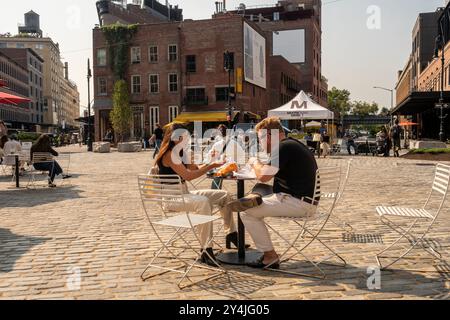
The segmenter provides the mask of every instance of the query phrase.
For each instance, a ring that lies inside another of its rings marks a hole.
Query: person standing
[[[394,123],[394,125],[391,129],[391,136],[393,143],[394,153],[394,157],[400,157],[399,152],[401,149],[401,139],[402,129],[399,125],[399,121],[397,118]]]
[[[156,156],[159,152],[164,135],[164,132],[159,123],[154,126],[156,127],[153,134],[154,134],[155,146],[155,151],[153,157],[154,160]]]
[[[348,129],[344,137],[347,141],[347,150],[350,156],[351,155],[352,155],[351,151],[351,147],[353,147],[356,156],[358,154],[357,145],[356,147],[355,141],[355,137]]]

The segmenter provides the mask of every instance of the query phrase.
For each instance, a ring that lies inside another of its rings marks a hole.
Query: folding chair
[[[320,203],[315,215],[308,217],[280,217],[285,220],[293,221],[300,229],[293,241],[287,238],[282,232],[278,231],[272,226],[269,223],[265,222],[267,226],[281,238],[288,246],[283,253],[279,256],[279,260],[283,263],[292,260],[299,255],[312,265],[319,274],[308,274],[291,271],[287,269],[281,269],[277,270],[271,269],[269,264],[266,268],[277,272],[323,279],[327,276],[320,265],[335,257],[342,261],[342,266],[346,266],[346,261],[340,255],[321,240],[320,235],[331,216],[335,207],[338,197],[328,198],[321,197],[325,194],[333,193],[338,194],[340,186],[341,176],[341,166],[334,167],[324,167],[319,169],[316,174],[316,178],[314,196],[314,200],[320,197]],[[318,242],[330,255],[315,263],[304,251],[314,243]],[[292,249],[294,253],[285,258]],[[303,241],[303,245],[297,246],[299,241]],[[275,219],[281,219],[277,216]]]
[[[60,153],[56,159],[58,163],[61,167],[63,171],[63,174],[68,175],[69,175],[70,166],[71,162],[71,153],[66,153],[62,154]],[[71,179],[62,179],[62,182],[60,183],[60,187],[61,186],[67,181]],[[70,186],[70,182],[67,182],[69,184]]]
[[[176,175],[139,175],[138,180],[139,188],[142,202],[145,213],[152,229],[162,246],[155,252],[153,257],[142,273],[141,278],[143,281],[169,272],[174,272],[183,275],[178,283],[179,288],[183,289],[202,281],[216,277],[227,272],[219,265],[215,268],[199,264],[201,253],[197,248],[201,248],[201,242],[196,230],[197,227],[205,224],[212,223],[221,218],[216,215],[209,216],[196,214],[193,214],[185,210],[185,204],[190,200],[186,198],[185,188],[180,177]],[[212,276],[206,277],[198,281],[193,281],[189,275],[194,267],[209,270],[214,272]],[[150,276],[144,277],[145,273],[151,268],[161,270],[160,272],[151,274]],[[208,247],[212,242],[215,235],[222,230],[221,226],[205,246]],[[166,266],[167,262],[175,262],[180,265],[176,267]],[[180,240],[186,245],[182,247],[177,247],[174,243]],[[192,282],[188,285],[182,286],[181,284],[186,279]],[[187,251],[193,254],[186,257],[181,256]],[[164,228],[172,229],[173,233],[164,232]],[[158,259],[164,260],[164,265],[157,264]],[[194,240],[185,237],[190,234],[194,236]],[[159,215],[151,210],[154,210],[159,207]],[[162,253],[170,255],[164,257]]]
[[[321,198],[327,198],[332,199],[336,198],[335,208],[336,207],[337,207],[341,200],[346,188],[350,173],[351,167],[351,166],[353,159],[350,159],[347,163],[347,165],[345,175],[340,185],[339,190],[337,193],[323,193],[321,194]],[[339,219],[332,217],[330,217],[329,221],[334,224],[334,225],[347,232],[350,232],[354,229],[351,225],[344,221],[339,221]]]
[[[343,142],[343,139],[339,139],[338,138],[337,143],[333,144],[331,150],[331,155],[333,155],[341,153],[342,146]]]
[[[2,166],[2,170],[5,175],[12,175],[11,181],[14,181],[16,176],[15,175],[15,156],[13,155],[5,155],[3,158]],[[8,174],[7,169],[9,166],[10,168],[10,173]]]
[[[31,151],[32,143],[30,142],[22,142],[21,144],[22,146],[21,155],[24,161],[29,165],[31,162]]]
[[[421,209],[417,209],[402,207],[385,207],[383,206],[375,207],[382,223],[389,227],[400,235],[394,242],[376,255],[377,262],[382,270],[386,270],[401,259],[406,259],[406,255],[410,253],[412,249],[418,246],[433,257],[443,262],[442,256],[437,249],[429,246],[424,242],[424,238],[429,232],[444,207],[444,205],[448,191],[450,178],[450,166],[442,164],[437,164],[435,171],[435,177],[428,197],[424,205]],[[383,254],[392,249],[403,237],[409,241],[409,246],[399,256],[387,256]],[[439,206],[434,212],[429,208],[430,200],[437,195],[439,202]],[[405,228],[395,223],[391,217],[396,217],[405,222],[409,221],[411,224]],[[387,259],[389,258],[393,259],[388,264],[384,265],[381,263],[381,259]],[[416,230],[417,234],[414,234],[413,230],[416,225],[423,228],[424,231]]]
[[[30,185],[36,188],[36,181],[37,183],[36,176],[41,173],[41,171],[35,169],[34,165],[40,163],[52,163],[52,171],[54,165],[53,156],[49,153],[43,153],[35,152],[32,157],[31,161],[30,170],[29,172],[30,176],[27,186],[29,189]]]

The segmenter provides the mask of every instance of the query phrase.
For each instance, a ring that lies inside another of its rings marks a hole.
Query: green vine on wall
[[[124,79],[128,67],[129,61],[129,53],[130,43],[132,38],[137,31],[137,24],[130,25],[126,25],[119,23],[105,26],[101,28],[109,47],[109,54],[110,58],[109,60],[111,69],[116,77],[119,79]]]

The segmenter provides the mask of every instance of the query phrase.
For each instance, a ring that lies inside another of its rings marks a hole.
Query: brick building
[[[318,31],[313,36],[317,45],[305,54],[307,63],[291,63],[282,57],[272,56],[272,33],[269,24],[264,25],[239,14],[231,12],[216,12],[211,19],[199,20],[183,20],[181,9],[173,8],[170,15],[159,6],[149,7],[130,4],[123,8],[109,1],[97,1],[100,25],[93,29],[95,117],[95,140],[101,140],[110,126],[109,115],[112,108],[112,96],[115,79],[110,65],[109,46],[103,34],[102,27],[113,23],[132,24],[138,23],[136,34],[131,39],[128,68],[125,79],[129,85],[130,101],[133,112],[133,122],[129,132],[133,138],[140,138],[145,131],[151,132],[157,122],[165,124],[177,118],[187,120],[207,120],[213,122],[225,122],[227,118],[228,81],[231,82],[232,105],[234,109],[233,120],[248,121],[259,119],[266,116],[269,109],[279,107],[285,99],[292,98],[301,89],[312,92],[315,85],[322,102],[326,101],[326,94],[319,92],[326,89],[321,81],[314,82],[312,74],[322,79],[320,72],[320,15],[312,9],[301,9],[290,16],[291,21],[285,21],[284,28],[301,28]],[[261,49],[264,64],[260,71],[264,76],[263,82],[249,81],[246,77],[244,34],[247,25],[265,44],[265,52]],[[230,78],[224,67],[224,54],[227,50],[233,54],[233,71]],[[292,24],[303,16],[308,17],[305,21]],[[306,42],[310,41],[310,36],[306,35]],[[276,28],[283,31],[283,25]]]
[[[413,137],[421,139],[426,138],[437,139],[439,131],[438,127],[439,120],[435,109],[435,105],[439,100],[440,96],[442,71],[441,60],[435,57],[436,52],[440,58],[442,50],[436,51],[436,38],[439,32],[441,21],[446,21],[446,16],[450,11],[450,4],[445,8],[438,8],[435,12],[423,13],[419,15],[412,32],[412,51],[404,68],[398,72],[398,81],[396,85],[396,106],[392,112],[409,122],[416,123],[418,125],[410,126],[406,129],[413,133]],[[446,35],[445,41],[444,96],[446,102],[450,102],[450,26],[444,22],[441,27]],[[446,119],[444,128],[447,136],[450,134],[450,124]]]
[[[327,97],[328,91],[328,87],[326,79],[322,77],[322,45],[321,41],[322,33],[321,12],[322,0],[288,0],[286,1],[278,1],[277,5],[257,6],[256,8],[241,6],[240,9],[232,12],[255,22],[266,34],[269,41],[273,42],[273,35],[283,31],[296,30],[304,30],[304,39],[297,39],[297,41],[303,41],[305,60],[298,64],[301,72],[300,86],[302,90],[310,94],[314,100],[326,107],[328,103]]]
[[[30,123],[39,126],[43,123],[44,106],[43,105],[43,64],[44,60],[32,49],[4,48],[0,48],[0,52],[6,55],[16,62],[24,67],[28,71],[29,77],[29,93],[27,97],[32,100],[29,104],[30,116]]]
[[[6,83],[7,87],[1,87],[0,91],[28,98],[29,94],[29,76],[27,68],[12,59],[0,51],[0,78]],[[0,104],[0,119],[5,121],[8,127],[20,129],[30,127],[30,107],[29,103],[22,103],[16,106],[12,105]]]
[[[0,48],[16,48],[20,49],[27,48],[31,49],[39,55],[43,60],[42,72],[43,84],[42,88],[43,92],[43,99],[41,100],[44,108],[39,107],[39,112],[35,116],[43,117],[43,121],[38,122],[42,132],[53,132],[58,128],[62,128],[64,122],[73,124],[73,128],[79,125],[72,119],[63,119],[60,115],[67,114],[74,114],[78,119],[80,107],[79,102],[63,95],[69,92],[62,87],[67,87],[65,76],[65,67],[68,67],[61,60],[59,44],[54,42],[51,38],[46,37],[42,37],[42,32],[39,27],[39,15],[32,11],[25,13],[25,19],[26,25],[19,28],[20,35],[14,36],[9,35],[5,36],[0,36]],[[63,103],[64,100],[71,103]]]

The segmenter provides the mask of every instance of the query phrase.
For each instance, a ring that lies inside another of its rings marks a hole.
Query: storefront
[[[439,110],[435,108],[435,104],[439,101],[440,96],[440,92],[413,92],[393,110],[393,114],[409,122],[418,124],[411,128],[412,136],[417,139],[429,139],[438,140],[440,128]],[[445,137],[450,138],[450,118],[448,115],[444,122],[444,129]],[[444,94],[444,101],[450,101],[450,92],[446,91]],[[450,109],[444,110],[444,115],[449,113]]]

